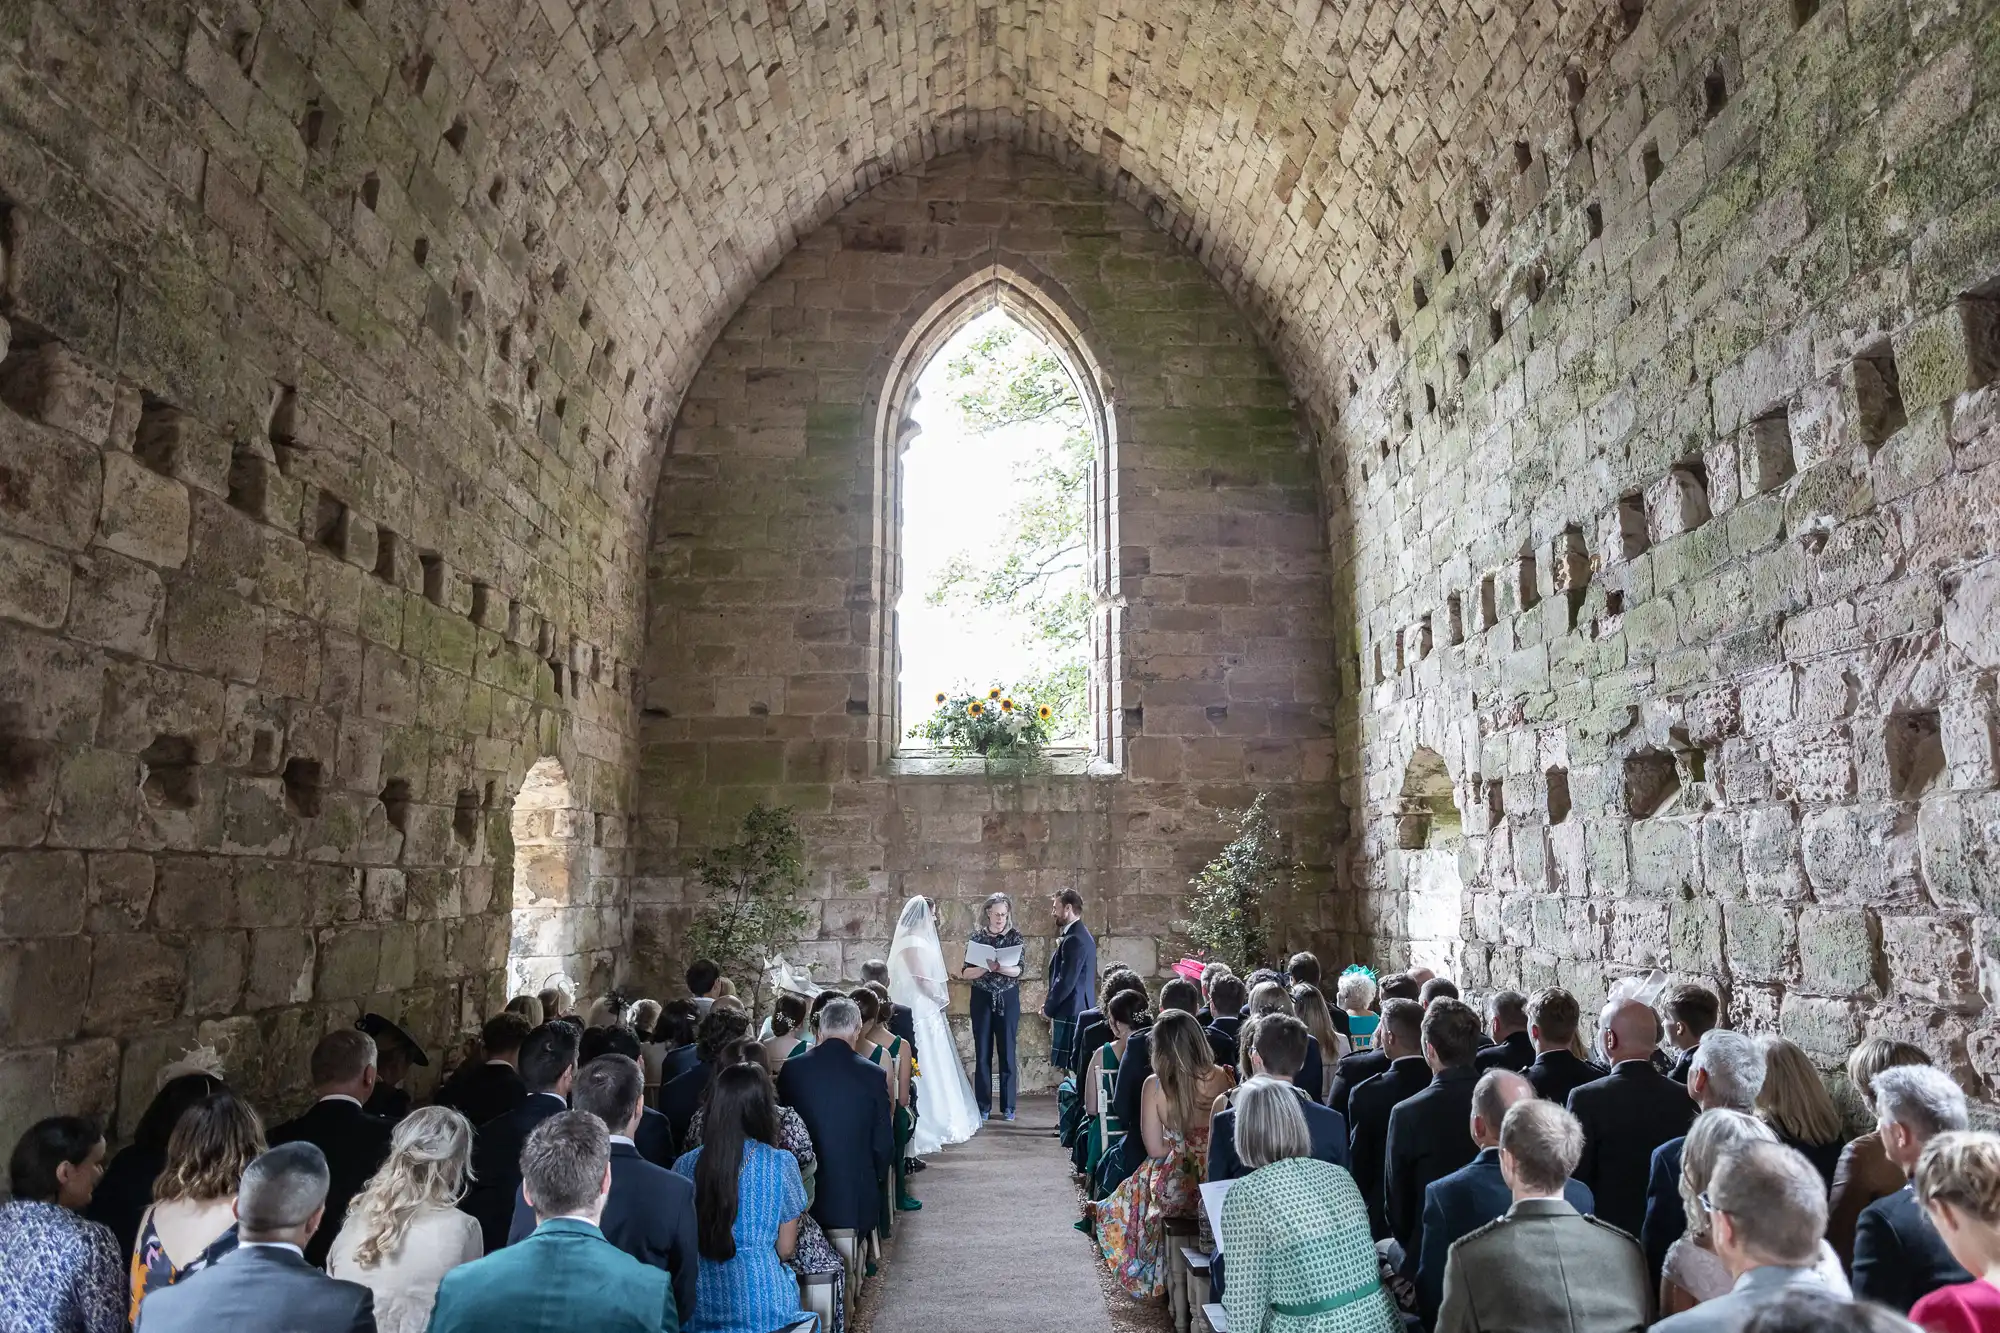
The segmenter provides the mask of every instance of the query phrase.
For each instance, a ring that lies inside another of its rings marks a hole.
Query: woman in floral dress
[[[1196,1220],[1202,1216],[1199,1185],[1204,1181],[1212,1103],[1234,1083],[1230,1073],[1216,1065],[1207,1037],[1193,1015],[1177,1010],[1164,1013],[1152,1028],[1150,1041],[1153,1072],[1142,1086],[1140,1130],[1148,1153],[1147,1161],[1095,1209],[1098,1246],[1115,1279],[1134,1297],[1153,1298],[1164,1294],[1167,1282],[1165,1232],[1169,1218]]]

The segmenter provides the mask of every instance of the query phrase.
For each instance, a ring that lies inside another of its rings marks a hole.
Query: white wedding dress
[[[898,921],[889,959],[889,987],[892,1000],[911,1009],[920,1070],[914,1084],[917,1091],[917,1122],[908,1152],[913,1156],[925,1156],[947,1145],[967,1141],[979,1130],[980,1120],[971,1088],[946,1017],[949,975],[928,901],[920,896],[908,900]]]

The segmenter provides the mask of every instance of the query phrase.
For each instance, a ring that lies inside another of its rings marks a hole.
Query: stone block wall
[[[2000,1092],[2000,716],[1995,703],[2000,657],[2000,151],[2000,13],[1992,6],[1877,5],[1654,3],[1539,44],[1517,123],[1492,125],[1492,157],[1437,176],[1371,334],[1314,398],[1324,427],[1336,618],[1342,625],[1342,782],[1353,816],[1350,947],[1384,962],[1422,956],[1483,985],[1568,984],[1592,1004],[1614,974],[1653,967],[1719,985],[1737,1024],[1786,1033],[1831,1065],[1865,1032],[1915,1040],[1988,1100]]]
[[[789,804],[800,812],[813,872],[814,937],[804,952],[821,980],[855,977],[864,958],[884,954],[901,903],[919,892],[940,900],[948,938],[964,939],[976,903],[992,890],[1013,893],[1030,935],[1029,978],[1046,964],[1048,892],[1074,884],[1107,954],[1155,974],[1174,959],[1166,941],[1190,876],[1225,839],[1215,813],[1270,790],[1319,885],[1332,859],[1331,637],[1313,455],[1299,431],[1283,383],[1238,314],[1192,258],[1138,214],[1052,163],[999,145],[939,159],[886,181],[800,241],[724,330],[680,407],[656,503],[641,738],[639,878],[635,881],[633,976],[653,986],[677,976],[677,933],[691,908],[682,874],[689,854],[729,837],[754,801]],[[874,634],[884,608],[870,598],[884,549],[876,524],[875,421],[893,352],[957,283],[995,264],[1029,277],[1074,323],[1103,372],[1115,444],[1120,675],[1124,770],[1008,778],[911,772],[870,742],[895,682],[876,677]],[[1291,939],[1314,939],[1321,905],[1316,889],[1286,915]]]

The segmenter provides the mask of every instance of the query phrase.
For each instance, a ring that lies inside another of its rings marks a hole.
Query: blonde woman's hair
[[[1946,1203],[1990,1226],[2000,1225],[2000,1136],[1989,1133],[1958,1131],[1942,1133],[1925,1145],[1912,1178],[1915,1195],[1922,1204]]]
[[[1292,988],[1291,997],[1296,1017],[1305,1024],[1309,1032],[1319,1043],[1324,1061],[1330,1065],[1339,1055],[1339,1034],[1334,1025],[1331,1010],[1318,987],[1302,984]]]
[[[1782,1135],[1807,1144],[1825,1144],[1839,1140],[1845,1123],[1819,1074],[1803,1050],[1793,1042],[1780,1036],[1764,1037],[1765,1076],[1756,1100],[1757,1114]]]
[[[1736,1110],[1716,1109],[1704,1112],[1696,1118],[1685,1140],[1679,1184],[1679,1192],[1687,1221],[1689,1238],[1699,1241],[1709,1236],[1710,1214],[1700,1205],[1699,1196],[1707,1190],[1716,1167],[1723,1158],[1752,1143],[1778,1141],[1771,1127],[1756,1117]]]
[[[1846,1066],[1847,1075],[1867,1109],[1873,1114],[1876,1106],[1873,1087],[1875,1077],[1889,1068],[1914,1065],[1930,1065],[1931,1059],[1920,1047],[1891,1038],[1874,1036],[1862,1040],[1849,1056]]]
[[[1184,1135],[1195,1123],[1202,1104],[1202,1085],[1210,1079],[1216,1067],[1207,1037],[1193,1015],[1177,1010],[1163,1013],[1153,1026],[1149,1047],[1154,1071],[1159,1080],[1164,1101],[1163,1118],[1168,1128]]]
[[[448,1107],[434,1106],[414,1111],[394,1128],[389,1157],[352,1202],[343,1229],[352,1228],[359,1238],[354,1251],[356,1265],[371,1270],[400,1252],[414,1217],[425,1207],[453,1208],[471,1182],[472,1125],[464,1116]]]

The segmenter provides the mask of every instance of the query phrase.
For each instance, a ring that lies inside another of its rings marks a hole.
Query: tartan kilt
[[[1051,1061],[1055,1067],[1073,1073],[1078,1071],[1076,1058],[1077,1024],[1075,1018],[1051,1018]]]

